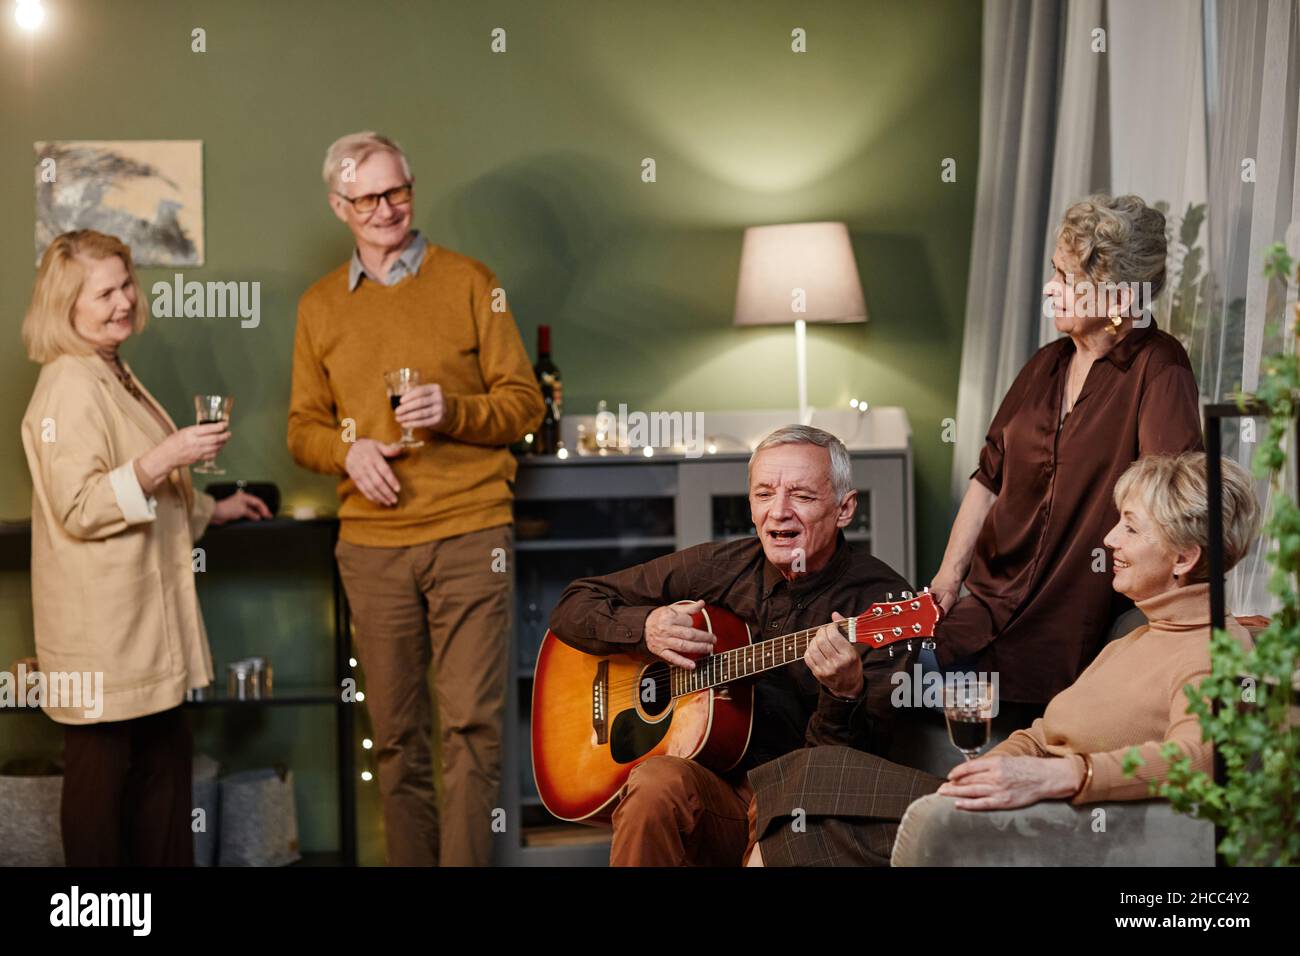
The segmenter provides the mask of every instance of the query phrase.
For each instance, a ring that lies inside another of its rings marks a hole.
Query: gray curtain
[[[1052,319],[1042,314],[1042,288],[1049,274],[1049,262],[1055,246],[1057,226],[1066,208],[1078,199],[1104,189],[1110,181],[1112,144],[1110,134],[1108,71],[1104,68],[1117,40],[1108,26],[1104,0],[1072,0],[1062,5],[1064,13],[1057,116],[1054,128],[1049,200],[1045,221],[1040,228],[1039,246],[1035,349],[1059,337]],[[1094,52],[1095,30],[1105,31],[1106,53]]]
[[[1205,5],[1209,116],[1210,185],[1206,227],[1208,278],[1190,324],[1203,325],[1211,333],[1195,343],[1203,400],[1225,400],[1239,387],[1249,392],[1257,386],[1262,356],[1296,346],[1288,330],[1297,288],[1269,284],[1262,272],[1264,250],[1273,242],[1286,241],[1292,256],[1300,256],[1300,149],[1296,148],[1300,119],[1300,0],[1209,0]],[[1237,613],[1273,613],[1278,603],[1266,589],[1270,569],[1266,559],[1268,542],[1261,540],[1228,578],[1227,607]],[[1229,421],[1223,427],[1224,452],[1248,466],[1257,445],[1242,430],[1240,423]],[[1273,504],[1268,486],[1256,484],[1267,515]],[[1254,161],[1254,181],[1243,180],[1241,164],[1247,157]],[[1289,494],[1296,495],[1294,484],[1288,481]]]
[[[1057,337],[1051,321],[1042,317],[1042,292],[1057,221],[1070,202],[1095,191],[1130,192],[1167,205],[1171,238],[1168,287],[1156,304],[1157,320],[1187,348],[1205,401],[1223,401],[1238,389],[1254,389],[1263,355],[1294,345],[1284,318],[1297,293],[1268,285],[1261,272],[1267,244],[1286,238],[1294,257],[1300,254],[1300,0],[1143,0],[1142,4],[1079,0],[1057,3],[1026,0],[986,0],[984,11],[981,148],[952,479],[953,503],[964,493],[990,418],[1018,371],[1035,349]],[[1229,582],[1229,608],[1237,613],[1269,613],[1263,543],[1235,571]],[[1249,463],[1255,444],[1233,424],[1224,424],[1224,453]],[[1105,54],[1093,50],[1098,29],[1105,31]],[[1249,160],[1253,176],[1242,176],[1242,160]]]
[[[983,29],[980,159],[956,419],[952,491],[956,502],[964,492],[998,403],[1029,356],[1038,348],[1044,266],[1044,237],[1051,215],[1052,180],[1044,173],[1052,167],[1063,61],[1061,41],[1067,8],[1061,4],[1031,0],[984,0]]]

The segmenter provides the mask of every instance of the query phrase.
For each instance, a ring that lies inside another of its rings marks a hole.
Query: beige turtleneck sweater
[[[1108,644],[1073,684],[1053,697],[1042,716],[1027,729],[1017,731],[989,753],[1010,756],[1064,757],[1075,762],[1082,775],[1084,765],[1080,754],[1087,754],[1094,770],[1090,783],[1071,801],[1076,804],[1149,798],[1148,782],[1165,780],[1169,764],[1159,754],[1164,742],[1175,741],[1191,758],[1193,770],[1211,771],[1211,744],[1202,741],[1199,721],[1188,711],[1184,685],[1197,685],[1211,672],[1209,586],[1203,583],[1176,588],[1138,603],[1149,623]],[[1134,777],[1126,777],[1121,769],[1125,753],[1135,745],[1145,763]],[[1248,648],[1252,640],[1245,628],[1229,615],[1226,629]]]

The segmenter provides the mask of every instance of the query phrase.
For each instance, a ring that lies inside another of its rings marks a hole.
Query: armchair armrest
[[[957,811],[953,798],[930,794],[912,803],[901,820],[891,859],[891,866],[1214,866],[1214,829],[1211,823],[1175,813],[1166,800],[1103,803],[1077,807],[1061,801],[1048,801],[1012,811]]]

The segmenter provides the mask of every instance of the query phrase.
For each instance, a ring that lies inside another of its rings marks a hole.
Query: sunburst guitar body
[[[692,615],[692,626],[715,636],[714,650],[689,670],[660,661],[646,662],[628,655],[595,656],[570,647],[549,630],[543,640],[536,666],[532,705],[532,753],[534,774],[540,798],[550,813],[562,820],[607,822],[633,768],[651,756],[670,755],[692,759],[719,773],[738,765],[749,743],[753,712],[753,679],[763,672],[801,660],[819,626],[755,643],[749,625],[727,609],[706,605]],[[915,639],[930,639],[941,612],[929,593],[905,594],[900,600],[871,605],[865,613],[832,624],[851,642],[872,650]]]

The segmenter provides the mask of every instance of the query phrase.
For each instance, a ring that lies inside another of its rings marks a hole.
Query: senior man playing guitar
[[[718,774],[694,760],[668,755],[649,756],[633,768],[612,816],[611,866],[740,865],[747,845],[748,769],[806,745],[838,744],[885,755],[892,730],[891,673],[906,668],[914,655],[901,645],[863,654],[845,638],[843,628],[829,625],[910,587],[898,573],[843,536],[857,505],[848,453],[841,441],[824,430],[787,425],[761,441],[749,462],[749,496],[756,537],[703,544],[609,575],[575,580],[565,591],[550,620],[550,629],[563,643],[593,655],[628,654],[689,669],[713,649],[714,635],[692,626],[692,615],[706,603],[728,609],[751,625],[753,641],[820,626],[800,662],[768,671],[754,679],[753,726],[745,756],[731,769]],[[884,784],[906,788],[907,780]]]

